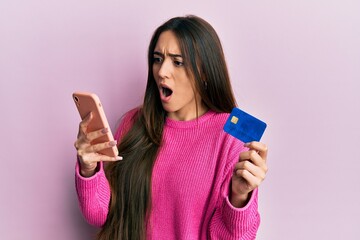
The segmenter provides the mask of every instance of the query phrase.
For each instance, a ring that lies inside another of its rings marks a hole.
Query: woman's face
[[[164,31],[160,36],[155,47],[153,55],[154,60],[153,69],[154,78],[158,87],[162,104],[169,118],[177,120],[190,120],[196,118],[196,108],[195,93],[197,98],[199,115],[202,115],[206,110],[202,103],[200,95],[196,93],[193,86],[194,80],[189,77],[184,66],[184,62],[176,36],[172,31]]]

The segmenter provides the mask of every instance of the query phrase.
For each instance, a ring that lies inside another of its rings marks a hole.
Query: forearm
[[[75,178],[76,184],[76,190],[79,202],[80,209],[83,214],[85,218],[90,224],[95,226],[100,227],[105,223],[107,217],[110,198],[110,188],[103,169],[102,163],[100,164],[99,169],[92,177],[86,178],[80,175],[80,168],[77,162]]]
[[[252,194],[252,192],[245,194],[237,194],[233,192],[231,192],[229,198],[229,200],[233,207],[238,208],[242,208],[246,206],[250,199]]]
[[[213,217],[212,218],[209,229],[211,239],[239,239],[246,240],[255,239],[256,235],[260,222],[260,216],[258,212],[257,195],[257,189],[255,189],[249,197],[249,199],[244,207],[240,208],[234,207],[229,198],[225,197],[222,201],[221,205],[217,208]]]

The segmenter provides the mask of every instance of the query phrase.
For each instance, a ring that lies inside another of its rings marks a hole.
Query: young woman
[[[99,150],[113,146],[118,142],[109,142],[93,145],[90,142],[106,133],[107,129],[87,133],[87,126],[92,118],[91,114],[80,123],[78,138],[75,144],[78,155],[78,161],[76,167],[76,186],[81,210],[89,223],[101,227],[98,239],[221,239],[254,239],[260,222],[257,203],[258,195],[257,188],[264,179],[267,171],[266,159],[267,146],[259,142],[244,143],[224,132],[223,127],[232,108],[236,106],[220,41],[214,29],[204,20],[195,16],[187,16],[170,19],[156,30],[150,42],[148,53],[148,78],[143,105],[130,111],[125,115],[114,137],[118,140],[119,157],[113,158],[97,154]],[[103,161],[108,163],[104,172]]]

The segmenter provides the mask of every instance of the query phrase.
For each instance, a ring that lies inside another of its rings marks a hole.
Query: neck
[[[167,113],[167,117],[174,120],[183,121],[187,121],[195,119],[198,117],[202,116],[204,114],[208,111],[208,107],[203,104],[203,102],[202,101],[200,105],[199,103],[197,110],[199,111],[197,113],[195,105],[194,108],[190,110],[186,111],[182,111],[172,112]]]

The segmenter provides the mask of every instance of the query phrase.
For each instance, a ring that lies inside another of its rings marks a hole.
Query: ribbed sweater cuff
[[[99,170],[92,176],[87,178],[80,175],[80,166],[78,162],[76,164],[76,174],[75,178],[76,182],[76,188],[80,202],[84,203],[90,200],[95,200],[94,197],[98,200],[101,206],[107,206],[109,202],[110,194],[110,190],[109,185],[104,172],[103,162],[99,162]]]
[[[255,235],[260,223],[260,219],[258,211],[258,189],[256,188],[252,193],[251,197],[249,201],[245,207],[241,208],[235,208],[231,203],[228,196],[223,203],[223,213],[225,225],[230,227],[230,226],[234,227],[233,230],[236,236],[244,236],[244,234],[255,233]]]
[[[80,165],[78,161],[77,160],[75,170],[76,168],[76,183],[77,187],[80,187],[80,189],[96,189],[98,186],[98,179],[102,177],[101,175],[104,175],[103,164],[101,161],[99,164],[99,169],[93,176],[89,177],[85,177],[81,176],[80,171]]]
[[[77,193],[81,210],[84,216],[89,223],[95,226],[100,227],[105,223],[107,215],[110,198],[110,187],[105,175],[102,162],[100,163],[98,172],[96,172],[94,176],[87,178],[81,176],[79,163],[77,161],[76,166],[75,180]]]

